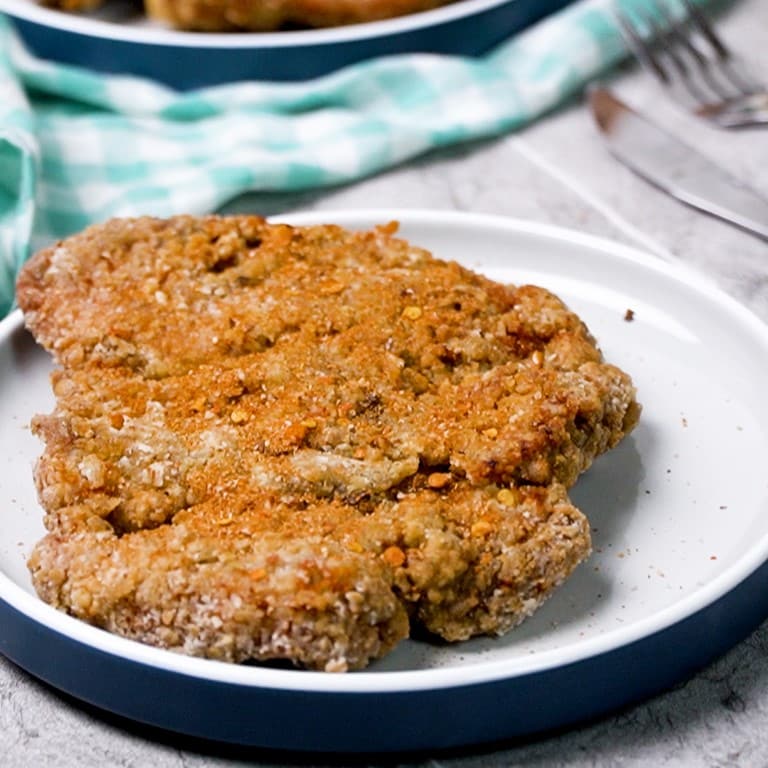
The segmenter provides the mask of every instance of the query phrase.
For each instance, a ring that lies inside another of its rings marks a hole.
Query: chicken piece
[[[398,239],[394,224],[354,233],[334,226],[288,227],[250,216],[107,221],[35,255],[19,276],[17,296],[29,328],[61,365],[52,378],[57,407],[32,423],[46,447],[34,473],[49,533],[29,559],[34,583],[43,599],[90,622],[147,643],[228,661],[287,659],[300,666],[333,670],[360,668],[387,652],[416,625],[449,641],[505,632],[531,614],[591,551],[587,519],[568,499],[567,490],[598,455],[616,445],[634,426],[640,413],[630,377],[605,361],[583,322],[542,287],[501,285]]]
[[[432,9],[447,4],[449,0],[154,0],[145,0],[144,9],[149,18],[176,29],[201,32],[276,31],[283,29],[334,27],[380,21]],[[104,5],[105,0],[42,0],[45,5],[70,12],[92,11]]]

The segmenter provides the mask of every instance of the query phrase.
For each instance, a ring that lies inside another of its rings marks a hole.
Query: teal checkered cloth
[[[298,83],[244,83],[179,93],[147,80],[121,76],[107,76],[34,58],[24,49],[6,20],[0,15],[0,318],[12,308],[14,280],[20,266],[34,249],[109,217],[212,212],[245,191],[285,191],[324,187],[358,179],[435,148],[515,130],[554,108],[626,53],[607,0],[579,0],[477,59],[421,54],[396,55],[354,65],[319,79]]]

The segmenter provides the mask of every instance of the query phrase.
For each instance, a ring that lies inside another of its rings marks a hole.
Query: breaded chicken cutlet
[[[274,31],[286,28],[324,28],[379,21],[432,9],[446,4],[450,0],[269,0],[265,2],[261,0],[145,0],[144,7],[149,18],[181,30],[206,32],[249,31]],[[67,11],[90,11],[102,6],[105,0],[43,0],[45,5]]]
[[[46,444],[35,474],[48,532],[28,560],[34,585],[43,600],[82,619],[132,639],[185,653],[229,661],[286,659],[301,667],[329,670],[358,669],[388,652],[416,626],[449,641],[503,633],[531,614],[590,552],[589,524],[566,492],[596,456],[614,446],[635,426],[639,411],[630,377],[605,361],[584,323],[542,287],[501,285],[398,239],[395,224],[355,233],[335,226],[292,227],[243,216],[118,220],[95,226],[35,255],[22,270],[16,291],[28,328],[60,365],[52,376],[56,410],[34,418],[33,428]]]

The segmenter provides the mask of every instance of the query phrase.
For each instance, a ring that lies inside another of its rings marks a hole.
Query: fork
[[[653,0],[652,11],[628,10],[615,1],[614,11],[628,46],[638,60],[663,86],[684,99],[694,113],[723,128],[737,128],[760,125],[768,126],[768,89],[752,76],[716,33],[701,11],[689,0],[680,0],[676,14],[668,0]]]

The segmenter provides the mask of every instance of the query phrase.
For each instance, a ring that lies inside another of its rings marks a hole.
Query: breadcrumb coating
[[[133,639],[181,652],[233,662],[284,659],[302,667],[335,671],[361,668],[390,650],[416,626],[449,641],[504,633],[533,612],[590,552],[589,524],[567,497],[568,489],[599,454],[613,447],[635,426],[640,411],[630,377],[606,362],[584,323],[543,287],[502,285],[397,238],[394,223],[359,233],[332,226],[290,227],[252,216],[113,219],[40,252],[23,268],[16,290],[28,327],[60,365],[51,378],[57,406],[32,422],[45,447],[34,472],[48,532],[29,560],[34,585],[44,600],[85,620]]]
[[[144,0],[144,10],[149,18],[181,30],[208,32],[275,31],[282,29],[335,27],[361,23],[374,22],[429,10],[446,4],[452,0],[185,0]],[[105,4],[105,0],[41,0],[45,5],[71,12],[91,11]]]

